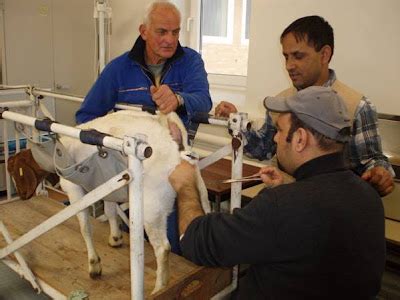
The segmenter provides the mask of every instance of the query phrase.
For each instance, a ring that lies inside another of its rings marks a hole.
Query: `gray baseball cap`
[[[266,97],[264,100],[264,105],[269,111],[281,113],[292,112],[302,121],[311,128],[323,135],[336,141],[345,142],[349,140],[349,136],[350,130],[345,128],[350,128],[351,125],[346,106],[341,97],[333,90],[329,87],[312,86],[299,91],[295,95],[288,97]]]

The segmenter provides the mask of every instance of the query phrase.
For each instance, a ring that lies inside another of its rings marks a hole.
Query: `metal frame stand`
[[[129,220],[131,246],[130,250],[131,262],[131,295],[132,299],[144,299],[144,262],[143,255],[144,251],[143,226],[143,191],[142,187],[143,177],[143,166],[142,161],[150,156],[151,152],[151,148],[147,143],[145,135],[137,135],[133,137],[126,137],[121,139],[105,135],[96,144],[120,151],[128,156],[128,169],[113,177],[105,183],[95,189],[84,196],[79,202],[73,203],[20,237],[13,242],[3,223],[0,223],[0,229],[8,244],[5,248],[0,249],[0,259],[11,262],[5,258],[12,253],[14,253],[19,263],[18,267],[14,265],[33,286],[38,291],[42,290],[51,296],[54,291],[46,288],[48,287],[39,283],[29,269],[25,261],[17,250],[79,212],[105,197],[105,196],[122,187],[129,184],[130,222]],[[19,122],[23,124],[37,128],[42,128],[44,125],[38,119],[8,111],[3,111],[0,116],[4,119]],[[78,138],[83,142],[80,137],[83,130],[59,124],[50,121],[47,125],[49,130],[56,133],[60,133],[71,137]],[[95,139],[91,136],[90,140]]]

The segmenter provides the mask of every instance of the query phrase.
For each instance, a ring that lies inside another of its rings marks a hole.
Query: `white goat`
[[[143,161],[144,173],[143,183],[144,211],[144,226],[150,242],[154,250],[157,262],[157,277],[153,294],[167,285],[169,277],[169,259],[170,245],[166,234],[167,217],[172,211],[176,194],[168,181],[168,176],[181,160],[178,145],[172,137],[169,130],[171,126],[175,134],[178,127],[182,134],[181,139],[185,149],[187,145],[187,133],[179,117],[174,113],[164,116],[153,116],[147,113],[128,111],[119,111],[78,126],[83,129],[95,129],[101,132],[110,134],[115,137],[132,136],[137,133],[147,134],[149,144],[154,152],[151,157]],[[94,248],[89,220],[88,211],[84,210],[77,215],[79,220],[81,231],[88,250],[89,274],[93,278],[101,275],[101,266],[100,259]],[[118,247],[123,243],[116,210],[117,202],[104,201],[104,210],[110,224],[109,246]],[[80,162],[99,150],[96,147],[81,143],[77,140],[69,137],[62,137],[61,142],[75,162]],[[85,194],[84,188],[61,177],[60,184],[72,203],[80,200]],[[210,211],[206,187],[197,168],[197,181],[203,207],[206,213]]]

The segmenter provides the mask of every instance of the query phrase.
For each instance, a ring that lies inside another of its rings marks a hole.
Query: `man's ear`
[[[328,64],[332,55],[332,48],[328,45],[326,45],[322,47],[320,51],[321,55],[322,63],[324,64]]]
[[[299,128],[293,135],[293,139],[292,139],[295,151],[300,152],[301,152],[306,148],[308,141],[308,137],[309,139],[307,132],[304,128]]]
[[[147,38],[147,28],[145,24],[141,24],[139,27],[139,31],[141,36],[143,40],[146,40]]]

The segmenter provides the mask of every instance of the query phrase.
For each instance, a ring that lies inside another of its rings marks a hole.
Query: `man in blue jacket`
[[[212,106],[204,63],[198,52],[186,47],[180,47],[179,38],[181,17],[179,11],[174,4],[166,2],[154,2],[149,7],[146,13],[143,24],[139,27],[140,35],[137,39],[131,51],[127,52],[116,58],[107,65],[87,95],[82,105],[76,114],[77,124],[86,122],[103,115],[113,109],[116,103],[123,103],[138,104],[155,108],[165,114],[174,111],[180,116],[187,127],[191,117],[195,112],[209,112]]]
[[[139,27],[140,35],[137,39],[131,51],[127,52],[116,58],[107,65],[87,95],[76,115],[77,124],[83,123],[104,115],[114,108],[116,103],[138,104],[156,109],[165,114],[174,111],[179,115],[187,128],[192,115],[196,112],[210,112],[212,105],[209,90],[209,86],[203,60],[198,52],[186,47],[181,47],[179,40],[181,16],[176,6],[172,3],[155,1],[149,6],[145,15],[143,24]],[[175,211],[168,217],[168,236],[173,252],[180,254],[177,226],[176,213]]]

